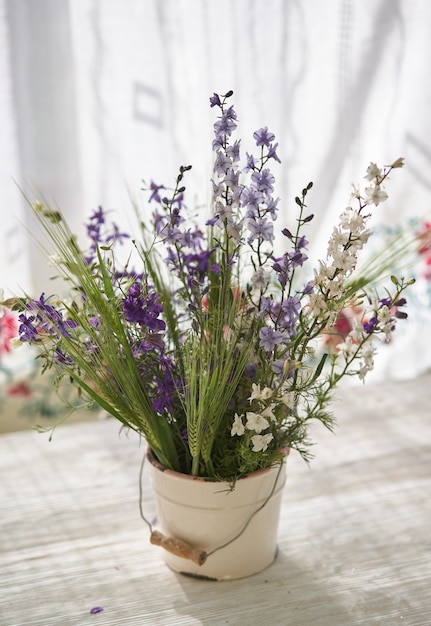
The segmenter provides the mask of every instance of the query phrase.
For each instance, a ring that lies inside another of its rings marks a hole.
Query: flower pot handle
[[[179,539],[168,537],[160,532],[158,531],[152,531],[150,538],[150,542],[154,545],[157,545],[162,547],[169,552],[175,555],[192,561],[198,565],[203,565],[207,558],[207,554],[205,551],[198,548],[194,548],[185,542]]]

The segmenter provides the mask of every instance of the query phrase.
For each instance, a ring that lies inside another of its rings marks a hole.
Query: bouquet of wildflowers
[[[254,132],[257,151],[240,164],[240,140],[235,138],[237,114],[228,101],[232,93],[213,95],[209,103],[219,112],[214,125],[213,207],[203,228],[189,214],[184,201],[184,181],[190,166],[181,167],[173,190],[152,183],[148,190],[153,220],[140,216],[140,236],[128,239],[100,208],[91,216],[88,231],[91,245],[83,251],[60,213],[36,202],[33,207],[55,249],[52,261],[69,286],[67,299],[51,296],[17,298],[7,304],[19,311],[20,341],[36,345],[45,368],[55,368],[59,378],[66,376],[89,398],[129,428],[141,433],[162,465],[183,473],[230,481],[281,461],[287,448],[297,449],[307,460],[309,453],[308,425],[315,419],[331,429],[334,422],[328,407],[335,386],[345,376],[365,377],[372,368],[377,341],[390,339],[398,320],[406,317],[404,292],[410,281],[392,276],[379,296],[374,283],[386,269],[383,259],[374,274],[356,276],[357,257],[371,233],[367,226],[371,204],[377,206],[387,198],[384,186],[391,170],[402,166],[402,158],[382,169],[371,163],[367,171],[365,191],[354,188],[350,206],[343,211],[329,241],[326,259],[307,271],[307,226],[313,217],[306,204],[311,182],[296,199],[296,228],[282,230],[280,252],[275,250],[275,229],[279,200],[274,195],[274,178],[270,167],[279,161],[274,135],[266,127]],[[352,307],[360,307],[358,314],[332,350],[325,338],[336,333],[341,314]],[[136,266],[119,260],[118,246],[127,240],[136,257]]]

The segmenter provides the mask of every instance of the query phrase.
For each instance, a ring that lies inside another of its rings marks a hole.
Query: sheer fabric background
[[[244,154],[254,130],[268,125],[277,137],[282,165],[275,170],[281,203],[280,222],[289,226],[295,218],[294,198],[310,180],[315,184],[308,203],[315,216],[310,229],[310,257],[325,255],[327,238],[348,201],[352,183],[360,182],[370,161],[386,165],[402,155],[406,160],[406,169],[394,172],[389,187],[390,200],[376,211],[375,224],[400,225],[429,211],[431,195],[431,83],[429,76],[431,53],[431,3],[423,0],[216,0],[0,0],[0,204],[2,226],[0,237],[0,284],[13,292],[23,288],[36,294],[46,289],[50,270],[22,226],[33,230],[22,194],[37,188],[50,203],[58,205],[81,236],[87,214],[99,205],[117,211],[115,218],[127,226],[131,219],[130,194],[148,211],[141,191],[142,179],[170,185],[182,164],[194,165],[188,177],[189,202],[208,206],[212,159],[211,142],[214,113],[207,100],[212,93],[233,90]],[[424,284],[416,293],[408,324],[380,358],[375,376],[403,378],[418,374],[431,365],[430,302]]]

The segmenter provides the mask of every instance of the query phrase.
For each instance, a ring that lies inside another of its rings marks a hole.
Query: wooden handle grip
[[[203,550],[196,548],[194,548],[182,540],[168,537],[158,531],[153,531],[151,534],[150,541],[153,545],[157,545],[162,547],[173,554],[182,558],[190,560],[199,565],[203,565],[207,558],[207,553]]]

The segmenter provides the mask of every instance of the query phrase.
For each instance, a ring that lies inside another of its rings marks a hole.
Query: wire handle
[[[204,564],[207,558],[207,553],[203,550],[191,546],[185,542],[179,539],[169,537],[158,531],[152,531],[151,533],[150,540],[151,544],[159,546],[171,553],[179,557],[190,560],[200,566]]]

